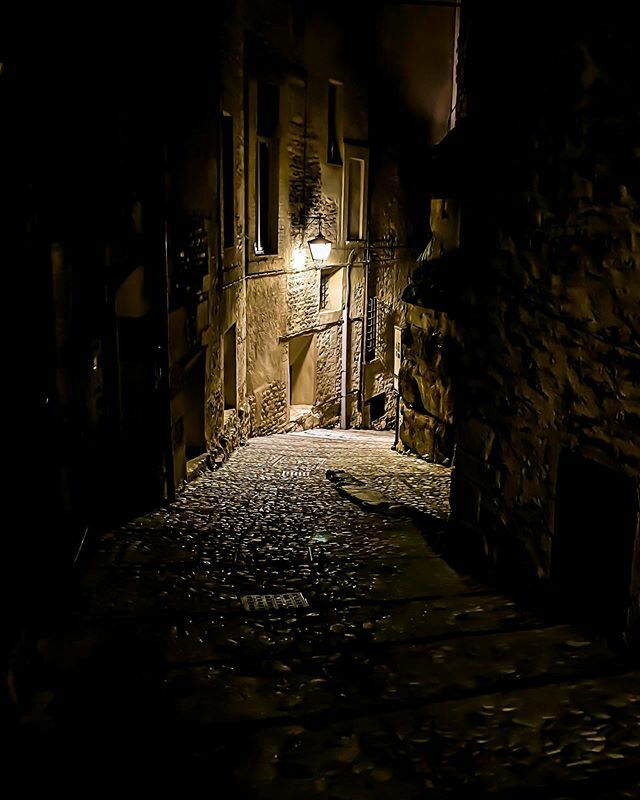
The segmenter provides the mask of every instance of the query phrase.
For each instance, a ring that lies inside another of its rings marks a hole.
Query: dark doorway
[[[185,452],[187,461],[202,455],[206,449],[204,429],[204,405],[206,353],[204,349],[190,364],[185,374],[184,383],[185,408],[184,413],[185,443]]]
[[[386,397],[384,393],[373,396],[369,401],[369,407],[370,423],[372,424],[377,421],[385,415],[386,405]]]
[[[315,400],[315,381],[316,355],[313,335],[299,335],[289,341],[290,405],[296,407],[307,406],[311,408]]]
[[[555,522],[551,567],[551,576],[556,595],[567,610],[590,629],[615,636],[621,632],[624,626],[625,610],[629,603],[633,550],[638,521],[638,490],[634,481],[626,476],[571,452],[563,452],[560,459],[557,484]]]
[[[237,408],[237,346],[236,325],[234,324],[228,329],[224,335],[223,346],[223,375],[224,397],[224,410]]]

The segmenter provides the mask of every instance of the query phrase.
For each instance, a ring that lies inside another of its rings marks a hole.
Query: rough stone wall
[[[369,427],[375,430],[389,430],[394,428],[396,424],[396,405],[397,393],[394,386],[394,379],[392,374],[387,372],[375,374],[372,396],[384,394],[384,410],[382,415],[377,418],[370,418],[369,423]]]
[[[225,245],[222,231],[216,226],[212,246],[214,254],[214,268],[211,275],[209,318],[210,326],[206,342],[208,355],[207,376],[205,388],[205,432],[209,466],[214,467],[223,462],[237,446],[245,442],[250,434],[250,418],[246,387],[246,288],[242,278],[244,274],[244,42],[241,4],[227,7],[219,19],[220,29],[219,36],[224,45],[221,49],[219,111],[231,116],[233,129],[233,163],[234,241],[229,247]],[[236,325],[236,382],[237,408],[224,410],[222,345],[224,334],[232,325]],[[222,176],[217,165],[210,213],[213,219],[221,216],[219,191],[222,187]],[[218,145],[214,159],[216,163],[221,149]]]
[[[317,338],[316,406],[321,415],[322,425],[330,425],[338,422],[340,410],[340,388],[342,337],[342,326],[333,326],[318,333]]]
[[[288,412],[287,387],[285,383],[275,382],[261,385],[250,397],[251,429],[252,435],[259,436],[282,432],[288,421]]]
[[[269,256],[256,256],[252,249],[255,226],[253,188],[250,174],[247,186],[247,271],[249,275],[247,297],[247,389],[251,407],[252,433],[283,431],[289,422],[289,340],[295,335],[315,335],[317,356],[314,418],[327,425],[338,422],[341,387],[341,316],[334,308],[329,314],[320,309],[320,271],[312,260],[306,242],[318,234],[317,214],[322,216],[322,231],[334,244],[327,266],[344,267],[349,252],[342,240],[341,215],[343,168],[327,162],[328,89],[331,79],[341,84],[341,104],[338,110],[341,145],[344,149],[344,136],[363,143],[367,137],[367,105],[365,89],[364,60],[357,58],[359,48],[367,46],[362,38],[351,41],[350,12],[335,5],[335,14],[306,5],[304,37],[292,34],[287,3],[246,4],[244,19],[246,29],[249,124],[246,146],[250,154],[254,145],[251,81],[267,80],[278,84],[280,91],[280,116],[277,136],[279,147],[279,231],[278,252]],[[361,351],[361,283],[354,279],[353,288],[358,302],[350,308],[350,357]],[[359,422],[357,400],[360,372],[349,371],[349,389],[355,400],[351,422]],[[333,48],[316,48],[314,42],[332,40]],[[250,155],[244,170],[253,169]]]
[[[403,360],[399,378],[399,385],[402,402],[400,438],[404,446],[422,456],[439,463],[450,464],[453,456],[453,433],[452,426],[454,418],[452,376],[455,366],[457,343],[455,323],[446,312],[421,307],[409,302],[406,313],[406,325],[403,337]],[[414,281],[424,269],[429,270],[436,261],[455,251],[459,245],[459,204],[435,198],[431,202],[430,226],[431,238],[426,252],[429,260],[414,271]],[[409,285],[404,295],[411,301],[415,300],[415,285]]]
[[[169,353],[174,487],[180,488],[187,477],[186,461],[189,447],[201,447],[203,452],[212,445],[213,434],[222,428],[221,409],[218,405],[220,376],[219,365],[219,332],[222,307],[218,281],[220,265],[219,231],[215,222],[218,206],[219,158],[219,121],[213,105],[206,102],[205,98],[218,95],[219,63],[210,55],[201,65],[196,79],[188,71],[188,61],[176,68],[176,87],[167,102],[171,119],[167,140],[167,190],[169,261]],[[203,362],[205,367],[202,379],[194,376]],[[187,440],[198,429],[197,441]]]
[[[450,463],[453,454],[451,425],[453,421],[453,403],[450,378],[448,373],[447,358],[452,346],[450,321],[445,316],[410,307],[407,316],[407,324],[404,334],[404,356],[399,379],[399,385],[402,403],[400,438],[404,445],[410,450],[439,463]]]
[[[287,306],[286,275],[276,275],[247,280],[247,389],[251,410],[251,425],[252,435],[261,435],[281,430],[287,421],[287,347],[280,339],[286,323]]]
[[[439,314],[438,328],[451,345],[451,359],[439,365],[449,384],[421,386],[420,375],[428,375],[431,320],[417,345],[411,348],[416,364],[406,369],[406,397],[433,397],[439,414],[446,407],[453,414],[456,448],[452,515],[457,524],[480,534],[483,551],[491,562],[514,575],[542,580],[550,577],[558,462],[565,449],[638,480],[640,476],[640,273],[637,141],[639,127],[637,76],[629,75],[632,41],[621,19],[604,21],[590,14],[564,21],[555,15],[552,30],[538,7],[526,5],[496,27],[478,13],[467,20],[462,51],[465,65],[463,149],[451,158],[452,186],[462,186],[463,201],[460,260],[446,258],[446,247],[424,266],[411,298]],[[640,577],[636,550],[629,607],[629,629],[638,624]],[[502,131],[489,135],[484,121],[503,106],[504,96],[515,99]],[[473,166],[456,183],[456,162]]]
[[[316,268],[299,272],[292,272],[287,275],[287,306],[288,310],[287,331],[289,335],[307,330],[318,325],[320,272]]]
[[[246,286],[243,281],[227,287],[218,296],[215,312],[215,339],[209,346],[210,361],[209,372],[211,377],[208,385],[205,421],[205,428],[210,464],[217,465],[226,459],[236,447],[244,443],[251,433],[251,417],[246,388],[246,349],[247,345],[246,314]],[[236,324],[236,374],[237,408],[224,410],[222,347],[222,337],[232,324]]]

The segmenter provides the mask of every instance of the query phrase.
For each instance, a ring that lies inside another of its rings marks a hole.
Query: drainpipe
[[[364,293],[362,319],[362,329],[359,370],[359,409],[361,413],[361,420],[364,414],[366,351],[366,338],[369,292],[370,243],[370,219],[371,205],[370,190],[369,192],[367,214],[367,229],[363,262],[364,270]]]
[[[343,307],[342,322],[342,358],[341,391],[340,429],[347,429],[347,396],[348,378],[349,330],[349,310],[350,304],[351,282],[350,272],[352,259],[350,254],[345,267],[346,273],[346,281],[345,302]]]
[[[395,432],[393,448],[391,449],[396,449],[398,445],[400,438],[399,434],[400,422],[400,393],[397,389],[396,396],[395,425]]]
[[[351,294],[351,268],[355,260],[356,253],[360,247],[364,247],[364,256],[361,262],[364,266],[365,294],[365,305],[362,320],[362,344],[360,358],[360,370],[358,378],[359,384],[358,389],[360,402],[362,402],[363,394],[363,375],[366,320],[366,293],[368,285],[369,249],[369,230],[367,230],[367,237],[363,244],[357,246],[349,252],[345,268],[346,272],[346,280],[345,303],[343,307],[342,322],[342,359],[340,429],[347,429],[347,408],[348,386],[349,354],[349,345],[350,341],[349,330],[349,313]]]

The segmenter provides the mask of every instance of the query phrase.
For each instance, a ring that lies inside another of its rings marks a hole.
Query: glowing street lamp
[[[313,259],[316,262],[323,262],[327,260],[330,254],[332,246],[332,242],[322,235],[322,218],[318,217],[319,230],[317,236],[307,242]]]

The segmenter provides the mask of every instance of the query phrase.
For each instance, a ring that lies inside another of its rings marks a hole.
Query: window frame
[[[344,153],[342,199],[342,240],[347,244],[365,241],[368,221],[368,184],[369,162],[369,148],[365,145],[352,143],[345,140]],[[352,188],[350,184],[350,171],[349,166],[352,159],[363,163],[359,190],[360,198],[360,215],[358,235],[357,239],[350,236],[349,222],[350,216],[350,199]]]

